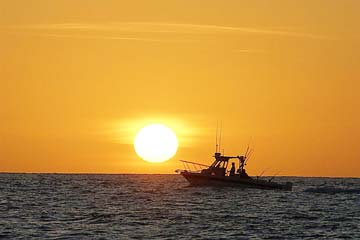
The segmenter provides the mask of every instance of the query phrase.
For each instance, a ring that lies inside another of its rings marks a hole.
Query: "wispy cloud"
[[[299,32],[286,30],[266,29],[262,28],[240,27],[224,26],[218,25],[196,24],[188,24],[166,23],[129,23],[127,24],[150,26],[155,26],[159,27],[161,26],[172,27],[182,29],[192,30],[199,33],[203,31],[218,32],[244,33],[260,34],[267,35],[278,35],[290,37],[301,37],[305,38],[324,39],[329,39],[329,37],[327,36],[320,35],[308,33]]]
[[[65,32],[57,33],[56,31],[52,32],[53,31],[49,32],[48,31],[44,32],[40,31],[41,32],[24,32],[12,31],[8,29],[3,30],[0,26],[0,32],[9,34],[18,35],[27,35],[43,37],[58,38],[63,38],[84,39],[91,39],[112,40],[122,40],[129,41],[150,42],[158,43],[165,42],[191,42],[191,40],[187,40],[185,39],[181,40],[171,39],[151,38],[141,37],[137,37],[117,36],[113,36],[101,34],[90,34],[68,33],[70,32],[63,33]]]
[[[254,49],[237,49],[233,50],[233,52],[242,53],[262,53],[266,52],[264,50]]]
[[[179,41],[175,40],[166,40],[156,39],[146,38],[128,37],[124,37],[118,36],[120,37],[113,36],[91,35],[68,34],[49,34],[43,33],[37,35],[47,37],[62,38],[66,38],[85,39],[94,39],[113,40],[123,40],[134,41],[153,42],[179,42],[180,40]]]
[[[58,30],[65,31],[100,31],[110,33],[161,33],[192,34],[207,34],[224,33],[237,34],[242,33],[262,35],[267,35],[287,37],[305,38],[312,39],[332,39],[331,37],[319,34],[310,33],[293,31],[284,28],[278,29],[280,28],[273,29],[250,27],[240,27],[216,25],[200,24],[169,23],[153,22],[127,22],[125,23],[117,23],[95,24],[72,23],[52,24],[44,24],[22,25],[2,27],[0,28],[13,29],[22,29],[45,30],[54,31]],[[118,39],[131,40],[126,38],[120,38]],[[135,38],[132,40],[138,40],[141,38]],[[111,36],[109,39],[113,39]]]

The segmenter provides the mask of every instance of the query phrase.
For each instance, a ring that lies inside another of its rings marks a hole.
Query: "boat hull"
[[[238,187],[247,188],[270,189],[275,189],[291,191],[292,189],[292,183],[287,183],[283,184],[261,180],[249,178],[241,178],[238,176],[217,176],[199,173],[183,171],[180,174],[189,182],[191,186],[222,186]]]

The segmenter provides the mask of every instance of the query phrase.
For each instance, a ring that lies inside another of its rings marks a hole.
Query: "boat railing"
[[[184,160],[180,160],[180,162],[182,162],[184,167],[184,171],[185,170],[189,172],[201,172],[201,170],[211,167],[208,165],[202,164],[194,162]]]

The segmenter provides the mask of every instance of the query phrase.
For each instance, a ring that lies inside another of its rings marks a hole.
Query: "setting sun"
[[[178,147],[178,143],[176,135],[171,129],[166,126],[159,124],[152,124],[142,128],[137,134],[135,138],[134,145],[136,153],[140,157],[144,160],[150,162],[158,163],[163,162],[169,159],[174,156],[176,152]]]

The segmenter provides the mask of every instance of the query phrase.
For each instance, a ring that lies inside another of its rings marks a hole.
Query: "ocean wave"
[[[360,209],[360,179],[318,178],[283,178],[284,181],[294,182],[295,190],[291,192],[265,191],[254,189],[223,188],[209,187],[188,187],[188,182],[179,175],[61,175],[47,174],[40,175],[25,174],[0,174],[0,239],[175,239],[312,239],[316,238],[327,239],[340,239],[347,238],[360,239],[359,217]]]
[[[320,187],[318,188],[309,188],[304,190],[304,192],[315,193],[333,194],[339,194],[337,193],[348,194],[360,194],[360,188],[346,188],[328,187]]]

